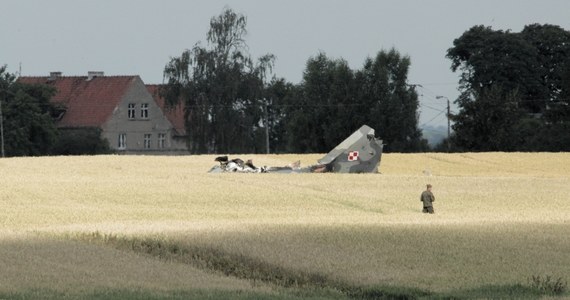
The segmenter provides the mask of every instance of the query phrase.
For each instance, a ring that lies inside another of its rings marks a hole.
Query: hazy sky
[[[301,81],[307,59],[321,51],[331,58],[344,58],[353,69],[360,69],[366,57],[376,55],[378,51],[394,47],[402,54],[410,56],[412,64],[409,74],[409,83],[424,86],[419,88],[421,107],[420,125],[446,125],[445,100],[436,98],[437,94],[453,100],[458,96],[457,83],[459,74],[451,72],[449,59],[445,58],[446,50],[451,47],[454,39],[473,26],[482,24],[497,29],[519,31],[528,23],[556,24],[570,31],[570,0],[471,0],[397,0],[392,1],[304,0],[273,1],[269,0],[140,1],[128,0],[103,1],[61,0],[2,0],[0,10],[0,65],[8,65],[8,72],[17,73],[20,69],[23,76],[47,76],[52,71],[60,71],[67,76],[86,75],[88,71],[104,71],[106,75],[140,75],[145,83],[162,83],[164,67],[171,57],[177,56],[200,40],[204,45],[211,18],[220,14],[225,6],[248,17],[246,42],[254,59],[269,52],[277,56],[275,74],[296,84]]]

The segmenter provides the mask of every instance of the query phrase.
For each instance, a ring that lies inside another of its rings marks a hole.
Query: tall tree
[[[545,90],[545,95],[536,99],[532,99],[532,102],[539,103],[545,108],[544,112],[545,120],[549,123],[558,123],[570,121],[567,115],[568,108],[570,101],[570,31],[567,31],[558,26],[547,24],[543,25],[537,24],[526,25],[521,33],[522,37],[537,50],[538,67],[533,71],[539,76],[540,84]]]
[[[452,140],[460,143],[467,150],[489,150],[490,145],[495,145],[494,150],[546,150],[543,146],[545,136],[555,132],[563,132],[563,130],[554,130],[555,124],[564,122],[565,109],[568,104],[564,95],[564,71],[570,62],[570,32],[553,25],[528,24],[520,33],[497,30],[480,25],[471,28],[454,41],[454,46],[447,51],[447,57],[452,60],[451,70],[461,72],[460,87],[461,94],[456,101],[461,111],[453,118],[460,123],[455,125],[455,129],[468,128],[469,121],[485,125],[494,131],[472,131],[473,136],[456,137]],[[485,118],[494,113],[479,111],[492,108],[497,110],[497,116],[509,111],[508,119],[495,118],[476,120],[478,118]],[[509,128],[517,128],[518,139],[511,139],[500,134],[507,124]],[[499,102],[490,106],[490,97]],[[500,141],[489,141],[488,138],[505,139]],[[561,139],[558,135],[553,135],[550,139]],[[455,131],[456,135],[466,133]],[[513,142],[508,145],[505,141]],[[531,120],[539,116],[538,120]]]
[[[380,51],[374,59],[367,59],[362,70],[352,71],[345,60],[339,59],[330,59],[323,52],[308,60],[300,88],[301,95],[293,105],[289,113],[288,131],[289,135],[289,150],[295,152],[327,152],[364,123],[376,129],[378,135],[388,142],[387,151],[418,151],[427,149],[427,142],[422,140],[418,124],[418,95],[407,83],[407,75],[410,64],[409,57],[400,55],[396,49],[388,51]]]
[[[541,85],[547,92],[544,98],[538,100],[547,100],[546,103],[559,98],[564,84],[563,78],[568,67],[570,67],[570,31],[567,31],[558,26],[547,24],[543,25],[537,24],[532,24],[524,27],[520,34],[523,39],[536,50],[538,64],[534,71],[539,76]]]
[[[519,123],[521,111],[517,107],[519,97],[516,92],[504,96],[503,90],[498,86],[492,86],[472,91],[473,95],[464,95],[457,100],[460,107],[462,107],[462,113],[451,117],[454,122],[453,128],[455,133],[452,137],[452,141],[455,146],[460,149],[483,151],[513,151],[518,144],[519,132],[517,125]]]
[[[358,115],[353,110],[356,104],[354,80],[354,73],[349,67],[347,62],[341,59],[330,59],[324,53],[320,53],[316,56],[311,58],[307,62],[303,76],[303,80],[299,87],[301,93],[293,101],[288,111],[289,120],[288,125],[288,149],[292,152],[328,152],[357,128],[356,121]]]
[[[55,93],[55,89],[42,85],[24,85],[17,82],[15,75],[6,72],[6,66],[0,67],[0,99],[2,107],[3,135],[5,151],[5,156],[37,156],[50,154],[51,149],[57,138],[57,133],[52,116],[56,109],[50,104],[49,100]]]
[[[461,70],[460,89],[463,98],[473,94],[475,90],[485,89],[494,86],[500,86],[505,95],[517,89],[522,99],[526,100],[546,97],[548,93],[544,86],[540,84],[540,77],[536,71],[539,65],[537,57],[537,50],[520,36],[507,31],[497,30],[480,25],[472,27],[460,37],[454,41],[454,46],[448,50],[447,57],[452,60],[452,71]],[[520,106],[527,108],[529,112],[537,113],[543,109],[531,101],[525,101]]]
[[[265,147],[259,137],[264,130],[263,125],[264,108],[269,100],[263,98],[264,90],[267,85],[267,76],[273,66],[274,56],[269,54],[261,57],[255,62],[249,55],[245,41],[247,18],[226,8],[220,15],[211,19],[207,39],[208,48],[197,43],[192,49],[184,51],[181,56],[172,58],[165,68],[164,75],[167,82],[161,92],[168,102],[173,105],[183,101],[186,109],[186,127],[189,134],[189,145],[191,153],[218,153],[239,152],[244,153],[261,152]]]
[[[288,133],[287,126],[290,120],[289,113],[291,106],[300,96],[300,90],[298,86],[291,83],[287,82],[282,78],[274,78],[266,89],[264,98],[268,100],[265,112],[268,124],[270,153],[284,153],[288,152],[287,144],[288,138]]]
[[[419,104],[418,95],[413,87],[408,84],[407,77],[410,65],[410,57],[401,55],[395,48],[388,51],[380,51],[374,59],[367,59],[362,70],[357,75],[359,83],[360,102],[368,109],[368,121],[372,127],[377,129],[379,134],[387,143],[386,151],[401,152],[419,151],[427,149],[427,142],[421,139],[421,132],[418,127],[418,110]]]

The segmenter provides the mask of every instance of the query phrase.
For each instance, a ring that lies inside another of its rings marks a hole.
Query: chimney
[[[50,75],[48,79],[50,81],[56,80],[58,78],[62,76],[62,72],[58,71],[54,72],[50,72]]]
[[[96,77],[102,77],[104,76],[104,72],[102,71],[88,71],[88,76],[87,81],[88,81]]]

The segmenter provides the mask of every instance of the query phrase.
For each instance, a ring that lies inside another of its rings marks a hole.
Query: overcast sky
[[[225,6],[247,16],[248,35],[246,39],[251,54],[255,58],[267,53],[276,55],[275,75],[294,83],[301,82],[306,60],[322,51],[330,58],[344,58],[353,69],[360,69],[366,57],[376,55],[378,51],[394,48],[402,54],[410,56],[412,64],[409,74],[409,83],[422,85],[419,89],[421,108],[420,125],[446,125],[445,99],[436,99],[437,94],[453,100],[458,96],[457,83],[459,74],[451,72],[449,59],[445,58],[446,50],[452,46],[453,40],[474,25],[486,25],[497,29],[519,31],[528,23],[556,24],[570,31],[570,0],[471,0],[395,0],[391,1],[303,0],[274,1],[268,0],[212,0],[196,1],[178,0],[146,1],[124,0],[106,1],[58,0],[2,0],[0,11],[0,65],[7,65],[10,73],[21,72],[21,76],[47,76],[52,71],[60,71],[67,76],[86,75],[88,71],[104,71],[106,75],[140,75],[145,83],[162,83],[164,67],[171,57],[178,56],[197,42],[204,42],[211,18],[220,14]]]

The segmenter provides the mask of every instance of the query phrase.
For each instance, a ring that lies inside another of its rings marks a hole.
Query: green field
[[[157,157],[153,156],[110,156],[11,158],[0,159],[0,271],[0,298],[182,299],[193,298],[274,299],[387,298],[515,298],[570,297],[567,286],[570,275],[570,153],[475,153],[453,154],[430,153],[426,154],[384,154],[379,174],[208,174],[207,170],[214,164],[214,156]],[[315,163],[322,155],[240,155],[243,159],[252,158],[257,165],[281,166],[300,159],[303,165]],[[422,214],[419,196],[428,182],[434,186],[436,215]]]

